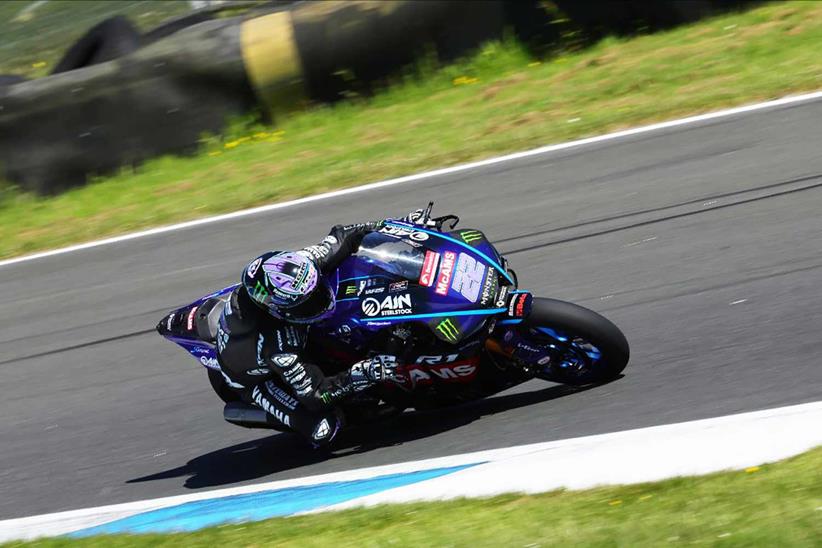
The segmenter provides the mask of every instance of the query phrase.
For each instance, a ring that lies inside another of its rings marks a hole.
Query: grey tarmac
[[[815,100],[575,148],[348,196],[0,267],[0,297],[5,313],[0,320],[0,519],[172,495],[196,491],[717,416],[822,399],[822,367],[819,360],[822,300],[822,100]],[[320,240],[332,224],[401,214],[435,200],[435,213],[459,213],[463,227],[481,228],[509,258],[523,286],[538,295],[574,301],[605,314],[624,330],[633,350],[624,378],[607,385],[578,391],[536,380],[484,401],[436,413],[408,414],[378,431],[352,432],[331,457],[310,451],[292,436],[238,428],[222,422],[222,406],[208,385],[203,367],[152,330],[163,313],[236,280],[247,260],[271,248],[294,248]]]

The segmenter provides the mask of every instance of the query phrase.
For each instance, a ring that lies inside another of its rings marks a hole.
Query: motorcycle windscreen
[[[410,242],[391,235],[379,233],[371,233],[365,237],[359,247],[357,255],[368,263],[372,264],[385,271],[407,280],[416,281],[420,276],[425,256],[425,250],[422,246],[416,247],[417,242]]]

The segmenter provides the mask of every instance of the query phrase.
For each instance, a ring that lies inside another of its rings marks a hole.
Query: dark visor
[[[327,310],[331,302],[332,296],[330,290],[322,284],[311,294],[307,300],[296,306],[286,309],[281,309],[280,312],[286,319],[303,320],[311,319],[318,316]]]

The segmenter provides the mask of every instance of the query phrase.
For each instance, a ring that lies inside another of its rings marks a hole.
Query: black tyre
[[[559,333],[568,340],[559,345],[568,355],[576,353],[578,363],[560,359],[553,361],[539,376],[547,380],[572,385],[582,385],[610,381],[619,376],[629,361],[630,351],[628,343],[624,335],[616,325],[596,312],[572,303],[548,298],[534,298],[532,312],[522,325],[531,328],[546,327]],[[598,358],[594,359],[584,353],[591,345],[600,353]]]

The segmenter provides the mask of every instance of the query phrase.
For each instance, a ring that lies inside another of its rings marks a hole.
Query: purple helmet
[[[242,276],[242,282],[252,300],[275,317],[294,322],[310,322],[318,320],[330,314],[334,309],[335,304],[331,288],[311,259],[297,252],[275,252],[264,253],[250,263],[245,269]]]

